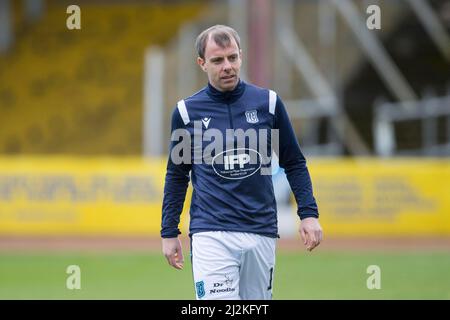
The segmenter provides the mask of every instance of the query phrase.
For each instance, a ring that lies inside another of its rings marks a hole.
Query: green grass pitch
[[[161,254],[153,252],[104,253],[0,253],[0,299],[150,299],[154,300],[195,299],[189,255],[185,254],[186,262],[184,270],[179,271],[169,267]],[[361,253],[349,251],[323,252],[318,251],[311,253],[292,253],[278,252],[274,276],[273,295],[275,299],[450,299],[450,254],[446,252],[415,252]],[[70,290],[66,288],[66,280],[69,275],[65,271],[68,265],[78,265],[81,270],[81,290]],[[381,289],[369,290],[366,285],[367,278],[371,275],[366,272],[369,265],[378,265],[381,269]]]

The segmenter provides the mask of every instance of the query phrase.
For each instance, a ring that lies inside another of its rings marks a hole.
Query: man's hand
[[[322,229],[317,218],[312,217],[308,218],[302,219],[299,231],[304,243],[306,246],[308,251],[312,251],[315,247],[319,245],[322,240]]]
[[[177,236],[176,238],[163,238],[162,241],[162,249],[163,253],[167,260],[170,265],[177,269],[183,269],[184,260],[183,256],[181,243]]]

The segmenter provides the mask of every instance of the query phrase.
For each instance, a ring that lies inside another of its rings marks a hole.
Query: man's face
[[[210,36],[205,49],[205,59],[198,57],[197,62],[203,70],[207,73],[209,82],[217,89],[220,91],[230,91],[234,89],[239,80],[239,74],[242,61],[241,58],[241,53],[233,37],[231,39],[230,44],[227,48],[222,48],[215,43],[214,39]]]

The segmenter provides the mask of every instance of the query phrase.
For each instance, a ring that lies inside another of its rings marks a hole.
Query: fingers
[[[309,252],[310,251],[315,247],[315,238],[313,232],[307,228],[301,227],[300,230],[301,237],[303,240],[303,242]]]
[[[305,231],[301,226],[300,230],[300,234],[304,244],[305,246],[307,243],[307,236]]]
[[[321,243],[322,239],[322,229],[319,223],[317,218],[309,217],[311,218],[306,218],[301,222],[300,229],[300,233],[304,243],[308,251],[311,251]]]
[[[323,237],[322,230],[320,229],[312,231],[314,232],[311,233],[315,235],[311,238],[313,239],[310,248],[307,250],[311,251],[316,247],[322,242],[322,235]]]
[[[170,265],[175,268],[180,270],[183,269],[183,265],[184,261],[180,260],[177,253],[175,253],[166,257],[169,264]]]
[[[183,269],[184,264],[184,260],[183,255],[181,251],[178,251],[166,256],[168,263],[173,267],[180,270]]]
[[[184,261],[184,259],[182,251],[180,250],[178,254],[177,252],[177,259],[178,257],[177,265],[181,268],[179,269],[183,269]]]
[[[181,244],[178,238],[168,238],[167,239],[163,239],[163,253],[169,265],[175,268],[180,270],[183,269],[184,261]]]
[[[306,247],[308,251],[311,251],[321,243],[322,239],[322,233],[321,229],[311,230],[307,228],[301,228],[300,231],[301,237],[303,240],[303,242]]]
[[[307,233],[309,234],[309,238],[310,240],[307,246],[307,250],[310,251],[311,251],[315,248],[317,244],[317,240],[316,236],[314,232],[309,232],[311,233]]]
[[[322,242],[323,238],[323,235],[322,230],[318,230],[317,233],[318,242],[317,246],[318,245]]]

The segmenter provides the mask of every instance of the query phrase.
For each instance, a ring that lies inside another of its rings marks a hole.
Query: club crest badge
[[[198,298],[203,298],[201,297],[205,296],[204,282],[202,281],[198,281],[200,282],[196,282],[196,289]]]
[[[245,113],[247,122],[250,123],[258,123],[259,121],[257,114],[257,110],[252,110],[250,111],[246,111]]]

